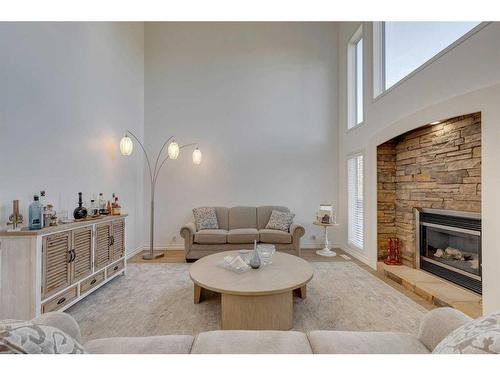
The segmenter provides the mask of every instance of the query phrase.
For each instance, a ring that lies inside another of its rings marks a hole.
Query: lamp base
[[[152,260],[160,258],[164,256],[166,254],[162,251],[153,251],[153,253],[152,253],[148,250],[146,251],[144,251],[142,257],[143,260]]]

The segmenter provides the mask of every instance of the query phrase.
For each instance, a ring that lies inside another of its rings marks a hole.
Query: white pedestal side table
[[[319,250],[316,251],[316,254],[323,256],[327,256],[332,257],[337,255],[336,252],[330,250],[329,246],[330,244],[328,238],[328,228],[331,227],[338,227],[339,225],[340,224],[332,223],[322,223],[314,220],[313,224],[318,226],[322,226],[324,229],[325,246],[323,249]]]

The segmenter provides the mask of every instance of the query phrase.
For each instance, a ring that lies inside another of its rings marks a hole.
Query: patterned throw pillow
[[[210,229],[219,229],[215,208],[213,207],[201,207],[193,209],[194,218],[197,230]]]
[[[54,327],[44,325],[34,324],[28,321],[4,320],[0,322],[0,354],[84,354],[85,350],[80,344],[69,335]]]
[[[438,354],[500,354],[500,311],[474,320],[462,326],[455,330],[441,341],[432,352]]]
[[[285,212],[273,210],[271,214],[270,218],[265,228],[266,229],[273,229],[288,232],[291,224],[292,224],[295,214],[289,213],[290,212]]]

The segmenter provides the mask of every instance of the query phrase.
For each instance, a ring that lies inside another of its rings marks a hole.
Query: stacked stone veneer
[[[387,237],[395,237],[399,238],[403,263],[410,266],[415,266],[415,220],[413,208],[418,207],[443,209],[461,211],[480,212],[481,208],[481,119],[480,112],[450,119],[439,124],[422,127],[399,136],[379,146],[377,151],[378,215],[378,259],[386,258]]]

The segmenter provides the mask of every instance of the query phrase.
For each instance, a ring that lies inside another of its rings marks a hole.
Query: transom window
[[[374,43],[375,71],[380,73],[379,82],[375,82],[375,96],[388,89],[416,70],[473,29],[478,26],[480,22],[382,22],[374,24]],[[377,58],[381,66],[377,67]]]

